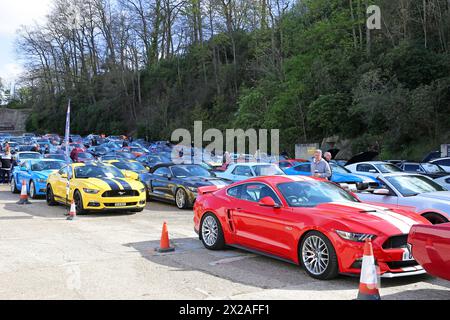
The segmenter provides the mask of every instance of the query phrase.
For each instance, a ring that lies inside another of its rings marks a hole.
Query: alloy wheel
[[[184,208],[186,200],[186,196],[184,191],[181,189],[179,189],[176,193],[176,203],[179,209],[180,208]]]
[[[212,246],[216,243],[218,236],[218,227],[217,222],[214,218],[213,216],[207,216],[204,220],[202,226],[202,238],[204,241],[208,246]]]
[[[302,248],[302,255],[304,264],[306,269],[311,273],[315,275],[319,275],[323,274],[326,270],[329,264],[329,255],[328,248],[325,242],[319,237],[314,235],[308,237],[305,241]]]

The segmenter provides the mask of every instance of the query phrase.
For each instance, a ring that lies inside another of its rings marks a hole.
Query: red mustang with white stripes
[[[204,245],[207,249],[218,250],[231,246],[251,251],[301,265],[311,277],[319,279],[331,279],[339,274],[351,274],[356,275],[360,273],[365,239],[371,239],[375,255],[382,277],[392,277],[425,273],[424,269],[413,259],[407,245],[407,239],[410,228],[416,224],[431,224],[428,220],[410,211],[392,207],[371,205],[360,202],[355,196],[330,182],[309,177],[291,176],[272,176],[248,179],[222,188],[212,186],[199,188],[199,193],[194,208],[194,217],[195,229]]]

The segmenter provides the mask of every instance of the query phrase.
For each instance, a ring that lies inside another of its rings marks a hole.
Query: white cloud
[[[15,34],[16,30],[23,24],[25,25],[32,24],[34,20],[39,21],[45,17],[50,11],[52,0],[0,0],[0,35],[9,36]]]

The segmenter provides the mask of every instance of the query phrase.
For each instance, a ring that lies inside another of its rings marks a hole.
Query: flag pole
[[[71,99],[69,98],[66,118],[65,135],[65,156],[67,172],[66,193],[66,206],[68,203],[70,188],[70,182],[69,169],[70,163],[69,158],[70,160],[69,149],[69,145],[70,125],[70,113]],[[71,207],[67,207],[68,209],[67,214],[69,214],[70,208]]]

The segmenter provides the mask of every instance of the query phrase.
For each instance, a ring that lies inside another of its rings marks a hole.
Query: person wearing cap
[[[314,158],[311,164],[311,173],[313,177],[316,177],[326,179],[330,179],[331,175],[331,171],[330,166],[327,161],[325,161],[322,157],[322,151],[317,149],[314,153]]]

